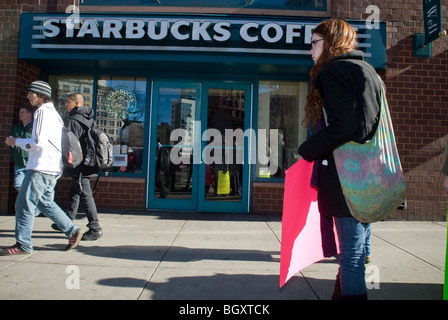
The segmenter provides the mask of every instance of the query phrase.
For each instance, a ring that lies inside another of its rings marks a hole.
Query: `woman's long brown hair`
[[[323,44],[323,52],[311,70],[310,73],[311,86],[307,96],[307,100],[305,108],[305,117],[302,123],[305,127],[310,128],[311,124],[315,129],[318,121],[322,116],[323,100],[318,90],[314,87],[313,82],[314,80],[328,63],[334,58],[339,55],[344,54],[355,49],[357,42],[357,36],[356,32],[346,21],[339,19],[329,19],[321,22],[312,32],[314,34],[319,34],[324,39]]]

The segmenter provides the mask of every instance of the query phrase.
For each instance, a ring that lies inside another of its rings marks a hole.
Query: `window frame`
[[[257,82],[254,91],[256,93],[254,99],[254,104],[257,105],[256,111],[253,115],[254,126],[258,133],[259,125],[260,101],[260,84],[267,81],[272,82],[287,82],[300,84],[301,83],[305,83],[309,86],[309,78],[305,75],[301,75],[295,78],[275,77],[260,77]],[[253,164],[252,169],[253,182],[269,182],[267,183],[284,182],[286,177],[258,177],[258,170],[259,164],[257,158],[257,163]],[[298,119],[299,123],[298,124],[300,127],[303,119]],[[304,136],[306,137],[302,137],[302,140],[304,140],[308,137]],[[300,155],[297,159],[297,162],[300,158]],[[295,163],[291,163],[290,167]],[[266,129],[265,127],[260,129]],[[257,153],[259,152],[257,148]],[[299,114],[300,117],[300,111]],[[258,136],[257,139],[258,142]]]

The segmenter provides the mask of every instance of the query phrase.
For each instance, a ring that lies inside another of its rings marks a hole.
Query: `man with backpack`
[[[84,106],[84,100],[81,94],[75,93],[68,96],[65,105],[68,115],[65,121],[65,125],[79,140],[85,161],[75,168],[65,168],[64,174],[73,177],[69,191],[69,197],[70,201],[67,214],[70,219],[74,220],[77,214],[80,203],[85,207],[88,222],[87,227],[90,229],[83,234],[82,240],[96,240],[100,238],[103,233],[99,223],[96,205],[94,200],[90,182],[90,177],[96,177],[98,173],[98,167],[85,165],[90,156],[88,151],[89,147],[88,136],[89,129],[95,125],[94,118],[94,111],[89,107]],[[57,229],[57,225],[52,225],[53,229]]]
[[[53,105],[51,98],[51,88],[49,84],[43,81],[33,81],[28,88],[27,97],[33,107],[37,108],[34,115],[32,138],[25,138],[9,137],[5,139],[6,146],[17,146],[29,153],[25,176],[15,203],[16,223],[15,236],[17,244],[0,250],[0,256],[5,256],[32,253],[33,247],[31,239],[35,217],[36,207],[56,224],[60,230],[64,232],[69,239],[69,243],[64,250],[74,249],[79,243],[82,233],[78,226],[74,224],[54,201],[54,187],[62,173],[63,165],[62,161],[61,144],[63,122]]]

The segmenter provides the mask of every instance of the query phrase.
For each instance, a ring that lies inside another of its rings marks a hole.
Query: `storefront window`
[[[96,93],[94,91],[94,75],[50,75],[49,82],[53,90],[53,98],[55,106],[62,118],[68,117],[65,107],[65,102],[68,95],[72,93],[81,93],[84,98],[84,105],[95,109],[95,119],[98,127],[106,132],[114,141],[114,157],[113,172],[141,173],[143,165],[144,127],[144,121],[146,94],[146,78],[131,76],[114,76],[106,75],[98,77]]]
[[[284,178],[286,170],[298,160],[297,150],[299,145],[306,139],[306,130],[301,123],[304,117],[304,110],[308,88],[308,82],[266,81],[260,81],[259,88],[258,133],[260,140],[260,134],[266,134],[266,140],[271,149],[275,146],[276,150],[270,150],[270,153],[266,151],[266,155],[269,156],[269,163],[261,163],[260,157],[257,157],[257,178]],[[259,152],[265,152],[259,145]],[[270,141],[274,139],[277,141]]]
[[[96,103],[96,119],[98,126],[108,134],[114,141],[114,158],[113,171],[120,172],[141,173],[143,164],[144,134],[144,124],[146,93],[146,78],[133,76],[119,76],[103,75],[98,77]]]

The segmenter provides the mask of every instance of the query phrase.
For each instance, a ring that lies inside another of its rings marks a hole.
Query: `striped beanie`
[[[36,93],[40,94],[47,97],[51,98],[51,88],[49,84],[43,81],[33,81],[29,86],[27,91],[32,91]]]

